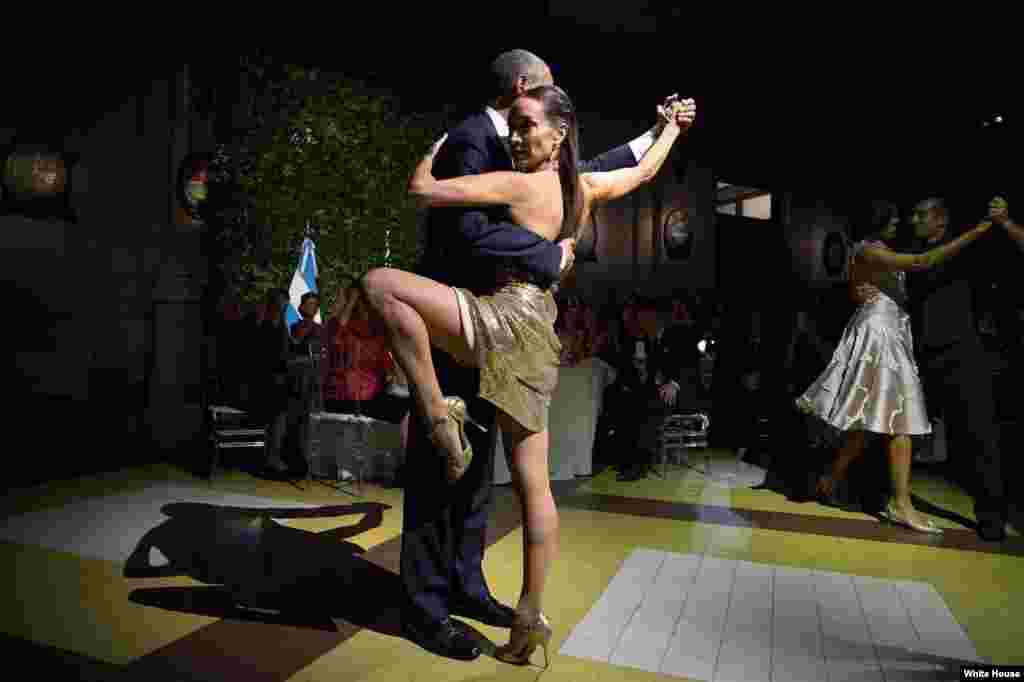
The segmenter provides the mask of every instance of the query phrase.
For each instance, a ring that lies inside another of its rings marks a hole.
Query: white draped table
[[[552,480],[570,480],[577,476],[588,476],[593,474],[593,451],[598,417],[601,411],[604,391],[615,379],[615,370],[608,364],[597,358],[589,358],[576,366],[560,368],[558,383],[552,402],[549,415],[550,448],[549,459],[549,472]],[[504,484],[512,482],[499,433],[495,465],[495,484]]]
[[[593,453],[597,422],[605,389],[615,380],[615,370],[599,358],[590,358],[576,366],[560,368],[558,383],[549,412],[550,449],[549,458],[549,472],[552,480],[571,480],[577,476],[593,475]],[[365,476],[369,479],[391,476],[401,458],[399,425],[372,419],[366,416],[318,412],[312,415],[314,448],[312,455],[312,471],[318,475],[335,476],[340,467],[365,465]],[[499,484],[511,483],[511,478],[501,438],[498,433],[494,483]]]
[[[336,478],[340,469],[360,470],[367,480],[386,478],[394,475],[398,463],[403,455],[401,448],[400,425],[360,415],[320,412],[314,412],[312,416],[312,439],[311,470],[314,475]]]

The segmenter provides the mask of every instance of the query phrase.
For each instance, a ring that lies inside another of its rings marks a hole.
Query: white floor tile
[[[560,653],[564,655],[607,661],[630,620],[639,607],[666,557],[666,553],[653,550],[641,549],[630,554],[590,612],[576,627],[560,648]]]
[[[686,602],[682,616],[672,637],[669,648],[662,662],[660,672],[672,675],[711,680],[721,646],[729,600],[736,570],[736,561],[705,555],[701,564],[692,592]]]
[[[770,566],[743,561],[738,561],[730,601],[726,616],[724,637],[714,673],[714,682],[770,682],[772,642],[772,606],[773,572]]]
[[[698,555],[682,555],[668,554],[653,583],[647,591],[643,602],[627,625],[611,655],[610,663],[637,668],[644,670],[657,670],[668,648],[670,639],[676,625],[682,615],[685,604],[694,584],[694,580],[702,558]]]
[[[917,646],[921,652],[955,661],[972,662],[985,662],[978,654],[972,642],[949,610],[945,602],[933,586],[926,583],[903,582],[896,587],[918,636]]]
[[[922,682],[959,676],[960,662],[983,662],[935,588],[927,584],[768,565],[704,555],[638,550],[627,559],[600,598],[563,645],[562,653],[694,680],[754,682]]]

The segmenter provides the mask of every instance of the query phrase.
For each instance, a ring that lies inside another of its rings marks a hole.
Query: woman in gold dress
[[[382,268],[368,272],[362,283],[367,303],[387,329],[395,358],[404,371],[434,443],[448,459],[449,480],[456,481],[467,470],[472,453],[463,429],[468,416],[462,397],[443,397],[431,357],[431,343],[465,365],[480,368],[480,396],[498,407],[498,421],[524,518],[524,582],[509,645],[497,650],[500,660],[523,664],[539,644],[546,649],[552,630],[541,612],[541,596],[549,564],[556,553],[558,520],[548,474],[548,407],[557,382],[560,346],[554,327],[557,311],[552,292],[519,280],[515,275],[499,278],[492,293],[481,297],[402,270]],[[576,112],[566,93],[555,86],[543,86],[527,92],[515,102],[509,114],[510,145],[516,171],[495,172],[438,181],[431,175],[432,161],[445,138],[436,143],[416,169],[409,190],[426,207],[505,207],[512,221],[552,241],[574,236],[596,204],[621,197],[654,178],[681,132],[692,124],[695,108],[690,99],[658,110],[665,123],[659,138],[635,167],[600,173],[579,174]]]

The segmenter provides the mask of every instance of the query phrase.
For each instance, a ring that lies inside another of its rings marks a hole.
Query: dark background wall
[[[94,91],[95,98],[51,107],[51,101],[27,85],[22,108],[11,107],[13,127],[0,129],[0,147],[12,144],[41,144],[80,156],[70,187],[76,220],[28,218],[21,215],[0,215],[0,285],[14,312],[7,344],[7,417],[16,427],[18,447],[10,450],[11,482],[66,476],[154,459],[158,452],[149,446],[153,429],[146,409],[161,401],[198,403],[200,330],[194,309],[174,323],[169,345],[157,338],[161,286],[176,263],[190,273],[203,272],[197,231],[174,224],[172,207],[175,172],[187,152],[210,143],[207,124],[190,116],[183,70],[158,65],[145,83],[123,78]],[[84,78],[103,65],[92,63],[64,76]],[[190,425],[180,420],[175,429],[188,435]],[[180,406],[167,414],[175,420]]]
[[[836,45],[828,79],[806,73],[807,50],[778,51],[778,40],[738,49],[710,48],[678,11],[649,3],[612,13],[588,4],[563,0],[520,8],[536,15],[538,29],[528,42],[490,34],[470,42],[431,35],[429,59],[415,40],[372,49],[315,41],[275,48],[279,57],[356,75],[399,95],[409,110],[463,109],[478,102],[477,77],[495,52],[523,46],[544,55],[580,108],[585,155],[591,156],[637,135],[653,123],[655,103],[672,91],[697,97],[701,113],[689,140],[682,143],[658,181],[600,213],[598,262],[580,265],[573,287],[602,301],[637,289],[654,296],[680,289],[709,289],[728,297],[751,296],[765,311],[811,305],[808,291],[840,291],[820,270],[820,242],[829,231],[848,231],[849,208],[859,200],[881,196],[906,202],[937,191],[952,197],[959,220],[973,220],[996,191],[1019,203],[1019,132],[1008,126],[982,129],[981,121],[1007,102],[998,67],[998,44],[988,45],[989,68],[945,70],[940,57],[902,60],[892,50],[883,55],[846,54]],[[206,265],[199,231],[173,223],[174,175],[187,152],[210,149],[216,122],[197,115],[181,65],[190,60],[229,119],[238,97],[237,50],[164,60],[140,55],[127,70],[122,56],[88,56],[19,72],[7,86],[0,126],[0,148],[12,141],[43,142],[80,154],[84,173],[71,183],[80,219],[75,223],[0,215],[0,285],[10,308],[7,344],[9,416],[26,448],[10,461],[33,477],[61,475],[174,453],[194,438],[200,386],[198,301]],[[778,210],[774,220],[756,229],[723,219],[714,212],[713,191],[719,180],[769,189]],[[696,244],[686,262],[667,262],[654,243],[659,213],[672,206],[687,206]],[[1019,273],[1020,254],[1004,239],[989,246],[996,273]],[[992,275],[1000,300],[1017,297],[1024,288]],[[956,107],[936,106],[950,92],[957,92]],[[972,74],[967,82],[949,80],[959,72]],[[72,96],[72,85],[88,94]]]

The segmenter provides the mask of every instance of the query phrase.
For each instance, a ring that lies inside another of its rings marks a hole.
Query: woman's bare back
[[[560,235],[563,219],[563,204],[560,181],[556,171],[541,171],[527,174],[530,190],[522,195],[521,199],[509,206],[509,211],[512,221],[548,240],[555,241]]]

